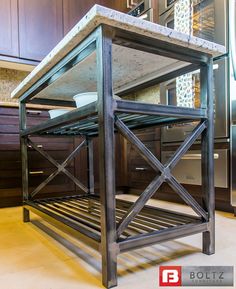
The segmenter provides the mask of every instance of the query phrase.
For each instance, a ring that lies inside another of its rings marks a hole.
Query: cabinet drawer
[[[27,114],[27,117],[38,117],[49,118],[49,115],[48,110],[42,109],[44,110],[36,109],[32,108],[34,109],[27,108],[26,110]],[[19,119],[19,108],[5,107],[0,107],[0,115],[3,116],[17,116]]]
[[[19,116],[19,110],[18,108],[4,107],[0,107],[0,114],[1,116],[6,115],[15,116]]]
[[[133,145],[132,147],[129,143],[128,148],[128,159],[129,167],[132,171],[133,167],[137,167],[141,166],[150,167],[147,162],[140,154],[135,148]],[[144,142],[144,144],[159,160],[160,158],[160,141],[152,141],[148,142]]]
[[[135,188],[140,189],[142,190],[146,188],[152,180],[156,177],[157,173],[139,153],[140,152],[136,151],[135,147],[128,144],[128,179],[129,187],[131,188]],[[144,142],[143,140],[144,145],[159,159],[160,159],[160,141],[156,140],[151,140],[147,141],[148,138],[149,139],[155,138],[154,137],[147,134],[143,134],[140,138],[147,139]]]
[[[201,172],[201,151],[196,150],[192,150],[187,152],[182,158],[173,170],[172,173],[176,177],[178,181],[184,184],[195,185],[201,185],[202,181]],[[214,149],[214,159],[215,157],[214,163],[215,183],[215,187],[228,188],[228,180],[229,176],[228,167],[228,149]],[[162,151],[162,158],[163,162],[167,161],[174,152],[168,151]]]
[[[143,130],[138,130],[134,131],[135,135],[142,141],[144,142],[145,141],[151,141],[160,140],[160,128],[152,127],[151,128],[141,129]]]
[[[1,134],[0,132],[0,153],[1,155],[1,151],[20,151],[20,142],[19,135],[17,134]]]
[[[69,151],[67,150],[56,150],[58,151],[53,150],[49,152],[49,155],[55,160],[59,162],[63,162],[68,156],[69,155]],[[49,162],[49,161],[36,151],[30,149],[28,153],[28,157],[29,163],[31,162],[40,161],[44,161]]]
[[[37,145],[41,147],[46,150],[58,150],[70,150],[73,146],[73,138],[67,138],[59,137],[55,138],[41,137],[31,137],[32,141]],[[0,151],[5,150],[9,151],[10,150],[20,150],[20,141],[19,134],[1,134],[0,132]]]
[[[54,143],[42,141],[38,141],[40,142],[37,142],[36,146],[41,149],[45,151],[59,151],[63,153],[63,156],[66,156],[67,153],[69,155],[70,151],[71,153],[73,149],[73,143]],[[35,148],[30,147],[32,146],[30,145],[29,144],[28,149],[30,153],[36,150],[33,149]],[[38,154],[37,151],[36,153]]]

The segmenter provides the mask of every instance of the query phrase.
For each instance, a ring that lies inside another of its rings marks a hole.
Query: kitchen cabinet
[[[13,206],[19,205],[22,203],[21,182],[21,161],[19,137],[19,119],[18,108],[6,107],[0,107],[0,189],[0,207]],[[30,185],[29,190],[32,191],[41,182],[49,176],[56,168],[42,157],[38,152],[29,147],[29,181]],[[74,140],[66,138],[55,138],[49,142],[47,138],[38,137],[32,139],[35,143],[59,162],[63,162],[66,157],[70,154],[74,147]],[[75,186],[65,175],[59,174],[56,178],[45,187],[37,196],[42,197],[59,196],[65,193],[74,194]],[[27,109],[28,126],[36,125],[48,119],[49,115],[47,110]],[[72,174],[74,171],[74,164],[73,162],[66,167]]]
[[[127,141],[119,134],[115,134],[115,160],[116,182],[116,194],[122,193],[126,193],[128,186],[128,177],[127,170],[128,172],[127,153]],[[86,148],[82,148],[80,152],[75,159],[75,174],[78,179],[86,186],[88,181],[87,168],[87,153]],[[94,185],[95,193],[99,193],[99,162],[98,153],[99,149],[98,136],[93,139],[94,163]],[[84,139],[83,137],[75,137],[75,147],[79,145]]]
[[[12,57],[16,62],[29,64],[29,61],[35,61],[35,64],[43,59],[56,45],[63,37],[89,10],[94,4],[98,4],[124,12],[128,12],[127,1],[93,0],[81,1],[83,0],[10,0],[0,0],[0,57],[3,61],[7,57]]]
[[[127,13],[130,9],[128,6],[129,6],[127,0],[114,0],[108,1],[110,0],[105,0],[103,4],[103,5],[108,7],[109,8],[120,11],[121,12]]]
[[[62,6],[62,0],[19,0],[19,30],[20,52],[20,57],[22,58],[36,60],[41,61],[55,46],[63,37],[63,21],[62,17],[63,11]]]
[[[22,204],[21,181],[21,161],[19,135],[19,119],[18,108],[6,107],[0,107],[0,198],[0,207],[13,206]],[[69,138],[59,137],[50,138],[50,142],[47,137],[31,137],[32,140],[41,148],[49,154],[61,164],[72,151],[83,140],[79,137],[73,137]],[[31,191],[51,174],[56,168],[31,147],[28,147],[29,175],[29,190]],[[121,135],[116,134],[116,173],[117,193],[125,192],[128,187],[127,174],[127,158],[126,149],[127,143]],[[48,197],[74,194],[76,188],[73,182],[63,174],[58,174],[36,197]],[[73,161],[66,167],[73,175],[76,175],[81,182],[87,185],[87,175],[86,170],[82,170],[87,161],[87,155],[86,148],[83,148]],[[29,127],[41,123],[49,118],[48,110],[31,109],[27,109],[27,124]],[[98,150],[98,139],[94,138],[94,160],[95,190],[99,191],[99,168],[97,152]]]
[[[113,0],[89,0],[85,1],[81,0],[63,0],[63,12],[64,30],[64,34],[66,34],[89,10],[90,8],[96,4],[102,5],[107,7],[113,9],[123,12],[127,12],[129,10],[127,7],[127,1],[125,0],[121,0],[117,1]]]
[[[138,193],[146,188],[150,183],[156,176],[156,173],[148,164],[142,157],[134,148],[129,142],[127,145],[127,175],[129,191],[132,193]],[[135,135],[140,139],[155,156],[159,159],[161,154],[160,149],[160,128],[151,127],[153,128],[148,128],[141,130],[135,131]]]
[[[18,57],[19,56],[18,35],[18,19],[17,0],[0,0],[0,54],[3,55]]]
[[[64,30],[64,34],[66,34],[89,10],[95,3],[99,4],[100,1],[89,0],[85,1],[77,0],[63,0],[63,10]]]
[[[149,166],[147,164],[145,160],[133,149],[131,145],[128,145],[127,153],[130,157],[128,161],[128,193],[138,195],[140,195],[147,186],[154,178],[156,176],[156,172]],[[146,130],[146,133],[138,133],[137,135],[153,153],[155,155],[163,162],[160,155],[160,150],[165,153],[166,147],[160,148],[160,139],[158,133],[155,138],[154,133],[150,130]],[[233,212],[233,208],[230,203],[230,189],[222,187],[215,187],[215,195],[216,209],[224,211]],[[180,203],[185,203],[179,196],[168,184],[164,183],[158,191],[154,194],[153,198],[161,200]],[[202,187],[199,185],[182,184],[186,189],[194,198],[199,204],[203,203]],[[229,150],[229,146],[224,144],[219,143],[215,145],[215,150]],[[176,151],[178,147],[175,145],[168,147],[168,150],[172,151]],[[200,150],[200,145],[195,145],[191,148],[195,150]]]

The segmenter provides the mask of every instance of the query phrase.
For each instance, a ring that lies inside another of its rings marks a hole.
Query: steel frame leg
[[[115,208],[115,174],[114,151],[114,117],[113,102],[112,79],[112,31],[102,25],[99,30],[99,35],[97,41],[97,62],[98,94],[98,107],[99,129],[99,140],[100,182],[101,215],[101,243],[102,265],[102,282],[105,287],[110,288],[117,285],[117,254]]]
[[[21,151],[22,171],[22,185],[23,199],[23,203],[28,200],[29,196],[28,187],[28,157],[27,142],[27,138],[25,137],[21,137],[20,140]],[[20,111],[19,109],[20,115],[20,130],[26,129],[26,104],[21,102],[20,102]],[[28,210],[25,208],[23,208],[23,222],[28,222],[30,221],[30,217],[29,210]]]
[[[212,59],[207,66],[201,68],[201,83],[202,105],[208,107],[208,112],[207,129],[203,132],[202,137],[202,186],[204,197],[204,205],[207,212],[208,212],[209,230],[203,233],[203,247],[202,249],[203,253],[210,255],[215,253],[215,202],[214,179],[214,125],[213,88],[213,64]]]
[[[94,175],[93,150],[93,142],[92,138],[86,137],[87,153],[87,175],[88,183],[87,181],[88,193],[90,195],[94,195]],[[89,198],[88,205],[88,212],[90,213],[92,212],[94,200],[90,199]]]
[[[94,175],[93,152],[93,142],[92,138],[87,137],[86,139],[87,149],[87,161],[88,179],[88,188],[89,194],[94,194]]]

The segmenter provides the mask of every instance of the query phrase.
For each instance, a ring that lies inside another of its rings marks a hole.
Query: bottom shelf
[[[207,222],[203,222],[201,218],[194,216],[145,205],[141,211],[134,219],[123,233],[117,242],[120,252],[145,246],[152,244],[193,234],[203,232],[207,230]],[[31,201],[26,201],[24,207],[50,221],[58,222],[67,226],[86,238],[85,242],[99,250],[99,246],[101,239],[101,204],[98,196],[92,195],[79,196],[73,196],[42,199]],[[118,223],[133,203],[125,200],[116,199],[116,222]]]

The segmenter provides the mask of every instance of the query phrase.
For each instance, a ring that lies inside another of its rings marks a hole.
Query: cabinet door
[[[64,35],[69,31],[70,31],[73,26],[84,16],[95,3],[97,1],[93,0],[89,0],[85,1],[81,0],[63,0],[63,9],[64,29]]]
[[[17,57],[19,56],[18,41],[18,21],[17,4],[17,0],[0,0],[0,54]]]
[[[120,11],[121,12],[127,13],[130,9],[128,6],[129,6],[129,4],[130,0],[127,3],[127,0],[101,0],[101,5],[103,5],[109,8]]]
[[[63,7],[64,29],[64,34],[71,30],[71,29],[95,4],[103,5],[103,6],[124,12],[126,12],[130,9],[127,8],[127,1],[125,0],[90,0],[85,1],[81,0],[63,0]]]
[[[39,61],[51,51],[58,42],[62,39],[63,35],[62,7],[62,0],[19,0],[19,25],[20,47],[20,57]]]

